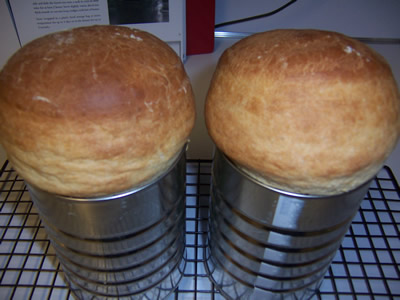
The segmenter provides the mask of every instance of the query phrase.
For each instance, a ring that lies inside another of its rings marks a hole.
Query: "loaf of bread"
[[[20,49],[10,58],[0,73],[0,140],[15,170],[30,184],[52,193],[70,196],[89,197],[115,193],[134,187],[160,174],[170,166],[187,142],[188,136],[194,124],[195,114],[194,100],[190,82],[179,57],[167,44],[149,33],[120,26],[104,26],[83,27],[46,35],[31,42]]]
[[[205,116],[209,133],[218,148],[238,166],[255,178],[270,186],[298,193],[321,195],[339,194],[351,190],[370,179],[377,173],[395,146],[400,133],[400,98],[398,89],[390,67],[383,57],[361,42],[338,33],[315,30],[294,30],[288,29],[259,33],[243,39],[225,51],[219,61],[206,99]]]

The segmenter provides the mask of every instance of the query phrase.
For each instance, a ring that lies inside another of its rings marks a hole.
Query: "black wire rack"
[[[400,189],[389,167],[384,167],[373,181],[357,215],[327,273],[319,291],[312,299],[400,299]],[[32,204],[24,182],[6,162],[0,172],[0,299],[76,299],[69,289],[65,281],[63,272],[48,239],[35,208]],[[224,299],[208,278],[204,265],[204,251],[207,245],[209,201],[209,194],[212,160],[188,160],[186,177],[187,181],[186,206],[186,267],[181,281],[176,291],[171,295],[170,299]]]

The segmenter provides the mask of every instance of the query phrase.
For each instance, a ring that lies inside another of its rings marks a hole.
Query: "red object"
[[[186,55],[208,53],[213,52],[214,46],[214,36],[215,14],[215,0],[186,0]]]

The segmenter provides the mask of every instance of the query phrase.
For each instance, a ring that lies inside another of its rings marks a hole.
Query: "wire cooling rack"
[[[400,299],[400,189],[389,167],[384,167],[373,181],[367,194],[323,282],[319,292],[312,299]],[[6,162],[0,172],[0,299],[76,299],[65,283],[64,274],[49,242],[36,210],[31,201],[24,183]],[[209,280],[204,267],[204,250],[207,245],[209,198],[209,193],[212,161],[207,160],[187,160],[186,223],[186,247],[187,251],[186,266],[183,277],[177,290],[171,295],[170,299],[224,299]]]

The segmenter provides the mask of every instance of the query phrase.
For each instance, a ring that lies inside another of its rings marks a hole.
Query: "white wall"
[[[400,38],[400,1],[396,0],[299,0],[294,3],[275,15],[266,18],[223,27],[217,30],[224,30],[244,32],[255,32],[280,28],[315,28],[329,30],[338,31],[351,36],[362,37],[377,37]],[[273,1],[263,0],[216,0],[216,24],[232,20],[260,14],[271,11],[281,6],[290,0],[277,0]]]

